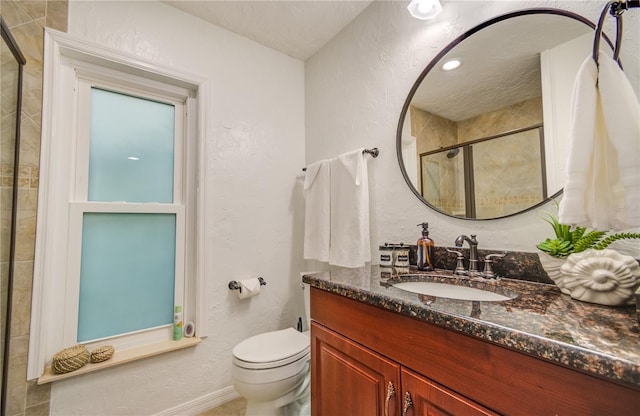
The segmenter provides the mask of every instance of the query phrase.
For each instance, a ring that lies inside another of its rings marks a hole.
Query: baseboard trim
[[[240,397],[232,385],[223,389],[210,393],[155,414],[154,416],[196,416],[205,411],[221,405],[236,398]]]

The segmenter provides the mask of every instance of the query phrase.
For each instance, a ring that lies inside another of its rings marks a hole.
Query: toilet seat
[[[260,334],[249,338],[241,342],[234,347],[232,351],[234,364],[239,367],[252,370],[270,369],[285,366],[306,357],[310,354],[310,338],[308,333],[302,333],[292,328],[282,330],[269,332]]]

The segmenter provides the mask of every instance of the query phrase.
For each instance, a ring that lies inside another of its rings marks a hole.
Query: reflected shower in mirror
[[[542,125],[535,125],[530,127],[472,141],[453,147],[422,153],[420,157],[420,181],[422,195],[439,210],[453,216],[475,218],[492,218],[506,216],[526,209],[547,197],[544,160],[544,141]],[[511,157],[506,158],[502,156],[507,151]]]
[[[435,57],[416,81],[405,102],[398,126],[397,151],[402,173],[411,190],[428,206],[449,216],[472,219],[493,219],[514,215],[539,205],[560,193],[564,182],[564,167],[567,151],[571,96],[575,74],[586,57],[590,55],[593,44],[593,23],[578,15],[557,9],[527,9],[497,17],[474,28],[454,41]],[[601,48],[611,55],[610,43],[603,42]]]

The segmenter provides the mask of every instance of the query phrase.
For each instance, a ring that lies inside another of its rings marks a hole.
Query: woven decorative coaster
[[[88,350],[83,345],[78,345],[65,349],[55,354],[54,355],[52,361],[52,368],[57,374],[62,374],[77,370],[86,364],[89,360],[90,356]]]
[[[97,363],[105,361],[109,359],[113,356],[114,352],[114,347],[109,345],[99,347],[93,350],[90,355],[90,359],[92,363]]]

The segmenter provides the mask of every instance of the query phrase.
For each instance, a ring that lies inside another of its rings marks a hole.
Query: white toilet
[[[263,333],[249,338],[236,345],[233,349],[233,363],[232,374],[234,387],[240,395],[247,399],[246,416],[303,416],[310,415],[310,339],[309,332],[300,332],[293,328]],[[309,286],[303,283],[302,288],[304,292],[306,319],[309,324]]]

